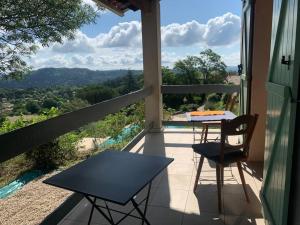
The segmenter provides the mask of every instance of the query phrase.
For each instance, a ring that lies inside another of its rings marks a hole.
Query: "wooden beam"
[[[123,10],[118,8],[109,1],[105,0],[96,0],[98,4],[99,4],[104,7],[116,14],[120,16],[124,16],[124,12]]]
[[[151,11],[151,6],[149,0],[129,0],[130,4],[134,6],[144,12],[147,13]]]
[[[231,93],[240,92],[240,86],[238,85],[233,85],[213,84],[201,84],[199,85],[163,85],[161,86],[161,90],[163,94],[194,94],[213,93]]]

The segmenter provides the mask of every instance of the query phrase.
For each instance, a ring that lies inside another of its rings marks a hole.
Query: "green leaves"
[[[60,0],[33,0],[29,1],[21,0],[2,0],[0,10],[0,77],[7,78],[19,78],[30,70],[30,67],[25,63],[25,58],[35,53],[39,45],[46,46],[53,42],[63,42],[64,38],[70,39],[74,38],[74,32],[84,24],[86,24],[94,22],[97,15],[95,10],[90,6],[86,4],[82,4],[82,0],[74,0],[70,1]]]

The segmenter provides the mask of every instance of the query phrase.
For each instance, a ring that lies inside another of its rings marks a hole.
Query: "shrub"
[[[54,169],[63,164],[69,160],[76,159],[77,154],[76,153],[77,149],[76,146],[79,140],[78,136],[74,133],[68,133],[51,142],[41,145],[30,151],[26,153],[27,158],[33,160],[36,168],[38,169],[45,170],[45,171]]]
[[[31,113],[31,114],[35,114],[39,112],[41,108],[40,107],[38,103],[34,101],[28,101],[30,102],[26,103],[25,107],[27,111]]]
[[[185,112],[193,111],[198,110],[196,109],[200,106],[196,104],[185,104],[180,106],[180,111]]]
[[[207,101],[210,102],[216,103],[219,102],[221,99],[221,95],[216,93],[214,93],[209,95],[208,94]]]

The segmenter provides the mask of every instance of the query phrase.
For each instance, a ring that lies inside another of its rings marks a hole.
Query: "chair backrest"
[[[227,111],[232,111],[236,102],[237,96],[238,98],[238,93],[236,92],[233,93],[228,96],[228,98],[226,102],[225,109]]]
[[[254,130],[258,118],[258,114],[254,114],[256,115],[243,115],[239,116],[232,120],[222,120],[221,123],[221,152],[220,156],[222,162],[224,158],[224,152],[229,151],[236,150],[240,150],[240,148],[243,152],[243,157],[247,158],[249,154],[249,147],[250,143]],[[237,137],[243,136],[243,139],[242,143],[235,145],[231,145],[230,143],[226,143],[226,139],[227,141],[229,136],[239,136]]]

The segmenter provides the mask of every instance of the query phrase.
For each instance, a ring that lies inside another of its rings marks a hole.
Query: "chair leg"
[[[201,155],[201,156],[198,167],[196,177],[193,191],[195,192],[197,187],[198,182],[200,177],[200,175],[202,168],[204,160],[204,156]]]
[[[247,202],[250,202],[250,200],[247,192],[245,179],[244,176],[241,164],[241,162],[237,162],[237,164],[239,172],[243,187],[245,195]]]
[[[205,127],[204,126],[206,125],[203,125],[201,131],[200,142],[198,143],[203,143],[204,135],[205,131]]]
[[[208,128],[209,128],[207,124],[205,126],[205,130],[204,143],[205,143],[209,142],[207,140],[208,132]]]
[[[220,167],[221,175],[221,185],[224,186],[224,166],[221,165]]]
[[[217,183],[218,199],[218,207],[219,213],[222,213],[222,204],[221,189],[221,168],[219,164],[217,164],[216,167],[216,171]]]

